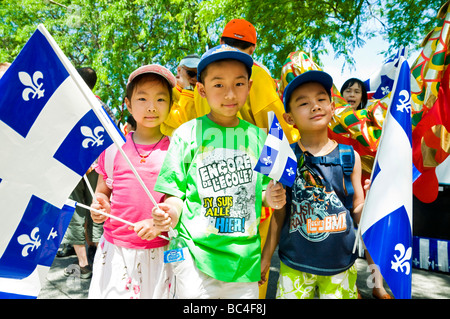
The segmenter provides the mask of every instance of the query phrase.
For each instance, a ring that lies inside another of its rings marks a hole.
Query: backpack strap
[[[111,189],[113,188],[113,176],[114,160],[118,150],[117,146],[113,142],[105,151],[105,160],[104,167],[107,177],[105,181],[107,186]]]
[[[355,162],[355,157],[353,148],[351,145],[339,144],[339,151],[340,165],[342,166],[344,175],[344,183],[347,193],[346,199],[344,205],[349,209],[353,208],[353,197],[354,191],[351,179],[351,176]]]
[[[354,190],[351,178],[355,162],[355,157],[353,147],[349,145],[342,144],[338,144],[339,154],[339,158],[335,157],[325,156],[319,156],[317,157],[309,156],[304,159],[308,163],[314,164],[335,165],[340,165],[343,169],[344,183],[347,194],[345,198],[344,206],[349,209],[353,209],[353,200]],[[299,147],[296,149],[294,145],[290,146],[296,151],[296,156],[300,152]]]

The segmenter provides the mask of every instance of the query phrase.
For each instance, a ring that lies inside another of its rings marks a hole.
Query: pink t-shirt
[[[114,173],[113,180],[113,189],[111,199],[111,214],[131,222],[137,222],[144,219],[152,218],[152,213],[153,204],[120,152],[117,152],[114,161],[113,169]],[[162,202],[164,194],[159,193],[154,191],[154,186],[169,146],[170,141],[167,136],[162,139],[159,144],[145,145],[136,144],[140,154],[145,155],[151,152],[150,156],[145,159],[145,163],[141,163],[141,159],[136,150],[130,134],[126,136],[126,142],[123,147],[124,151],[153,196],[158,203]],[[114,219],[108,218],[104,224],[104,238],[109,242],[121,247],[137,249],[145,249],[161,247],[166,245],[169,242],[159,237],[151,241],[143,240],[132,230],[128,229],[130,226]],[[98,159],[98,165],[95,170],[106,179],[105,164],[105,152],[103,152]]]

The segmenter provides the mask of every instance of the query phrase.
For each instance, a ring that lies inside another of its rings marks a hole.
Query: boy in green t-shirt
[[[185,261],[175,263],[173,268],[175,277],[173,284],[176,298],[258,298],[258,282],[260,278],[260,264],[261,250],[258,229],[262,205],[280,209],[285,203],[285,191],[279,183],[275,185],[266,177],[253,170],[263,147],[266,136],[261,129],[237,117],[238,110],[244,105],[252,83],[250,79],[253,60],[249,55],[227,45],[221,45],[206,52],[202,57],[198,66],[198,78],[197,87],[200,94],[207,99],[211,109],[209,114],[185,123],[174,132],[169,149],[154,190],[166,194],[165,201],[153,210],[153,218],[156,228],[166,231],[169,226],[175,227],[190,251]]]

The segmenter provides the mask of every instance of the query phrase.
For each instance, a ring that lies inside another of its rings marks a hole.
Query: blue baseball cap
[[[333,80],[331,76],[327,73],[322,71],[315,70],[311,70],[303,73],[295,77],[286,87],[283,94],[283,103],[286,111],[287,109],[286,107],[289,102],[292,94],[295,89],[301,85],[305,83],[312,82],[317,82],[321,84],[327,91],[327,92],[331,93],[332,86],[333,84]]]
[[[211,49],[207,51],[203,54],[197,67],[197,80],[200,81],[200,76],[202,72],[210,63],[225,59],[232,59],[237,60],[243,63],[246,67],[249,73],[249,78],[252,72],[253,60],[251,56],[233,47],[226,44],[222,44]]]

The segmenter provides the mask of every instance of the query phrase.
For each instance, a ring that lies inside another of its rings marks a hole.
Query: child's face
[[[295,89],[291,96],[290,104],[290,112],[283,115],[287,123],[298,126],[298,128],[301,135],[302,132],[315,131],[326,129],[334,113],[334,103],[331,103],[329,96],[323,86],[316,82],[311,82],[302,85]]]
[[[224,119],[235,119],[240,108],[245,104],[252,82],[248,77],[248,72],[243,63],[233,60],[215,62],[208,66],[206,71],[206,75],[203,80],[203,83],[197,82],[198,91],[201,96],[207,99],[211,109],[211,115],[216,118]]]
[[[353,85],[346,88],[343,93],[343,98],[355,109],[360,105],[362,97],[362,90],[360,86],[360,84],[355,82]]]
[[[168,116],[170,105],[170,95],[167,86],[161,81],[150,78],[144,78],[138,82],[134,89],[131,100],[125,99],[128,109],[134,118],[138,127],[148,128],[160,126]]]

